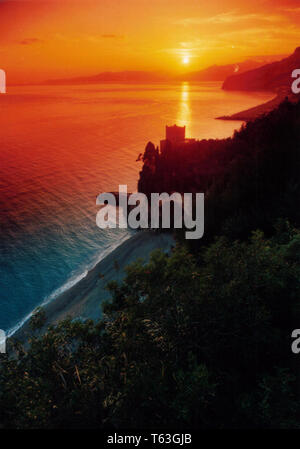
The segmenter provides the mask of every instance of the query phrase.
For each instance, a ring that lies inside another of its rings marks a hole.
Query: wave
[[[17,322],[17,324],[7,331],[6,338],[10,338],[32,317],[34,312],[38,307],[42,307],[46,305],[58,297],[63,293],[71,288],[85,278],[89,272],[91,270],[101,261],[123,243],[127,240],[132,237],[132,233],[126,234],[116,242],[105,249],[101,253],[93,262],[86,267],[84,271],[79,274],[70,277],[62,286],[55,290],[48,296],[28,314],[24,318]]]

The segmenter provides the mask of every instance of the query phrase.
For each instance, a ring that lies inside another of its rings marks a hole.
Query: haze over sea
[[[127,184],[129,191],[135,191],[141,163],[134,161],[150,139],[157,145],[164,136],[165,124],[187,125],[187,137],[204,138],[219,138],[231,136],[234,130],[240,126],[241,122],[214,120],[218,116],[231,114],[269,100],[273,95],[269,93],[253,93],[225,92],[220,89],[220,83],[203,83],[195,84],[184,83],[171,85],[107,85],[10,87],[7,94],[0,95],[0,251],[0,272],[1,286],[0,309],[0,328],[12,332],[36,307],[49,300],[78,281],[97,261],[131,235],[128,230],[100,230],[95,223],[97,208],[95,203],[97,195],[102,192],[118,190],[119,184]]]

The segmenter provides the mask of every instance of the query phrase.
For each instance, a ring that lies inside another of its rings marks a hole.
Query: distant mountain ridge
[[[232,64],[222,65],[216,65],[210,66],[200,71],[192,72],[187,73],[178,77],[181,81],[224,81],[228,77],[237,73],[242,73],[250,70],[255,69],[264,65],[271,60],[271,61],[278,60],[284,56],[280,55],[273,55],[275,56],[263,57],[259,57],[256,59],[248,59],[242,62]]]
[[[247,71],[243,73],[230,76],[224,81],[222,88],[226,90],[257,91],[261,90],[266,91],[271,91],[277,94],[273,99],[265,103],[249,109],[227,116],[217,117],[223,120],[239,120],[248,121],[256,118],[271,111],[275,108],[287,97],[292,102],[298,101],[299,96],[292,93],[291,87],[293,80],[291,75],[294,69],[300,68],[300,47],[297,47],[293,54],[279,61],[273,62],[252,70]]]
[[[174,76],[166,72],[144,71],[131,71],[109,72],[103,72],[95,75],[61,79],[54,79],[46,80],[43,84],[51,85],[70,84],[86,84],[109,83],[139,83],[177,81],[223,81],[229,76],[236,72],[241,73],[261,66],[265,64],[267,60],[281,59],[279,58],[283,57],[279,55],[275,56],[257,57],[238,63],[223,65],[216,65],[210,66],[202,70],[193,72],[188,72],[180,75]]]
[[[228,77],[224,82],[222,86],[224,90],[244,90],[251,91],[258,90],[273,91],[277,92],[285,90],[289,90],[292,82],[291,74],[294,69],[300,68],[300,47],[297,47],[293,54],[279,61],[273,62],[240,74],[236,74]]]
[[[71,78],[47,80],[44,84],[49,84],[53,85],[62,84],[86,84],[109,83],[124,83],[147,82],[155,82],[164,81],[169,78],[166,73],[162,73],[147,71],[122,71],[120,72],[103,72],[96,75],[90,76],[84,76]]]

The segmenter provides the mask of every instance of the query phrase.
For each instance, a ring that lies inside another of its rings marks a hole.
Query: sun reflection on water
[[[189,129],[189,127],[191,120],[190,98],[190,86],[188,82],[183,82],[181,86],[181,91],[179,105],[176,124],[180,126],[186,126],[186,129]]]

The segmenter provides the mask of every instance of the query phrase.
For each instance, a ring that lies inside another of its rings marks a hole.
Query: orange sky
[[[115,0],[0,0],[0,67],[6,71],[8,82],[27,82],[55,78],[94,74],[108,70],[165,70],[175,72],[186,70],[198,70],[213,64],[237,62],[252,56],[261,55],[287,54],[292,52],[296,46],[300,46],[300,0]],[[184,57],[189,57],[189,63],[185,65],[182,62]]]

